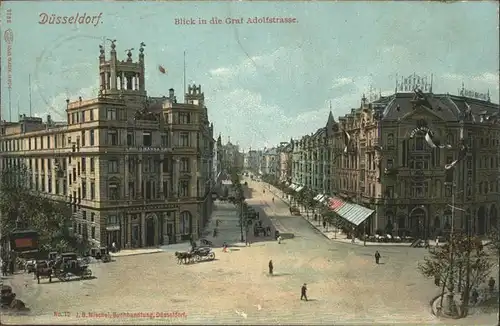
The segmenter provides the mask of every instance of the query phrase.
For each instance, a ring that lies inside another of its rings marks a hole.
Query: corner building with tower
[[[104,47],[100,45],[99,66],[100,89],[97,98],[87,100],[80,98],[75,101],[66,100],[67,121],[63,123],[54,122],[49,115],[44,122],[42,118],[21,116],[18,122],[1,121],[0,146],[0,169],[25,166],[30,176],[30,188],[56,200],[70,203],[74,214],[73,232],[96,246],[107,246],[114,242],[121,248],[149,247],[180,242],[198,238],[212,211],[212,201],[211,190],[214,186],[213,153],[214,148],[213,127],[209,120],[201,86],[188,86],[183,103],[178,103],[173,89],[169,90],[168,96],[150,97],[146,93],[144,42],[140,45],[138,61],[134,63],[130,49],[125,60],[118,61],[114,40],[111,44],[110,59],[106,60]]]

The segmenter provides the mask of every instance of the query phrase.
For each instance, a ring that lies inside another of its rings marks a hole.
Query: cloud
[[[254,74],[260,71],[264,71],[269,72],[276,71],[276,65],[281,61],[290,63],[289,57],[290,58],[299,52],[299,49],[291,50],[284,47],[281,47],[269,54],[248,57],[242,60],[240,63],[228,66],[215,68],[209,71],[209,76],[213,78],[234,78]]]
[[[66,120],[66,99],[70,99],[70,101],[75,101],[81,96],[83,100],[94,98],[98,95],[99,86],[99,82],[96,82],[94,85],[75,90],[69,90],[69,88],[67,92],[57,94],[57,95],[47,100],[47,107],[46,111],[41,111],[39,110],[35,111],[34,116],[39,117],[45,118],[47,115],[51,115],[53,119],[59,119]]]
[[[449,73],[439,76],[440,80],[437,81],[436,86],[443,91],[458,90],[462,88],[462,82],[464,87],[464,88],[476,91],[482,93],[490,92],[491,101],[497,103],[499,99],[498,95],[499,85],[499,75],[489,72],[485,72],[483,73],[474,75],[458,74],[451,74]]]

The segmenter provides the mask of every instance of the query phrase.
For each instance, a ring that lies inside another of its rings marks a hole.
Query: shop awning
[[[297,192],[300,192],[304,187],[303,186],[300,186],[294,190]]]
[[[320,202],[322,198],[326,195],[322,194],[319,194],[315,196],[314,199],[316,201]]]
[[[320,203],[324,203],[328,200],[328,196],[327,195],[323,195],[323,196],[319,201]]]
[[[290,189],[295,190],[295,189],[297,186],[297,185],[292,183],[290,186]]]
[[[346,202],[339,198],[334,197],[330,199],[329,208],[343,218],[353,224],[357,226],[364,222],[364,221],[374,213],[374,211],[360,205]]]

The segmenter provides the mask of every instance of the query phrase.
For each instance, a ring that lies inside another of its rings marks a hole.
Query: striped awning
[[[374,210],[369,209],[358,204],[348,203],[337,197],[332,197],[334,198],[330,198],[329,208],[343,218],[353,224],[357,226],[364,222],[364,221],[374,213]]]
[[[323,195],[323,196],[319,201],[320,203],[324,203],[328,200],[328,196],[327,195]]]
[[[323,194],[319,194],[313,198],[315,199],[313,200],[320,202],[323,198],[325,195]]]
[[[303,186],[300,186],[294,190],[297,192],[300,192],[304,187]]]
[[[290,189],[295,190],[297,186],[297,185],[292,183],[290,186]]]

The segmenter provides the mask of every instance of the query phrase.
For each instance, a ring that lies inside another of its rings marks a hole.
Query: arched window
[[[390,147],[394,146],[394,136],[391,132],[389,135],[388,133],[387,139],[387,143],[388,147]]]
[[[455,145],[454,143],[454,139],[453,134],[449,133],[447,135],[447,145],[453,145],[451,146]]]
[[[185,235],[193,233],[192,232],[192,216],[190,212],[188,211],[183,211],[180,215],[180,231],[181,235]]]
[[[111,200],[120,200],[119,181],[115,179],[112,179],[108,181],[108,199]]]
[[[452,216],[452,212],[450,210],[446,210],[443,215],[443,218],[442,223],[441,223],[445,230],[446,229],[451,229]]]

